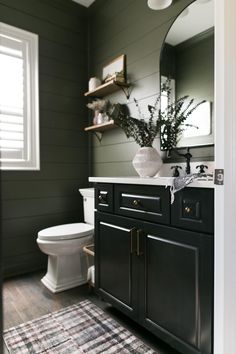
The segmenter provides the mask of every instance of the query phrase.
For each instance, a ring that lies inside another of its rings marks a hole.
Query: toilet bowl
[[[55,293],[69,289],[83,284],[87,282],[87,265],[84,253],[83,252],[83,247],[93,242],[94,226],[94,188],[88,188],[79,190],[83,197],[84,215],[84,219],[85,223],[77,223],[58,225],[44,229],[38,232],[37,244],[42,252],[48,255],[48,262],[47,273],[41,280],[44,285],[51,291]]]

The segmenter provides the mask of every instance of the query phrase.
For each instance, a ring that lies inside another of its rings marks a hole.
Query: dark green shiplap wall
[[[86,102],[83,97],[83,93],[87,90],[87,74],[88,70],[87,49],[88,42],[87,19],[87,9],[68,0],[0,0],[0,21],[35,33],[39,35],[39,65],[40,119],[40,140],[41,166],[40,171],[4,171],[1,175],[1,186],[2,218],[1,222],[3,250],[3,269],[5,276],[31,271],[46,266],[46,257],[40,252],[36,243],[37,233],[40,229],[61,223],[77,222],[83,220],[82,200],[77,188],[88,186],[88,137],[83,131],[87,118]]]
[[[147,115],[147,105],[154,103],[157,94],[159,90],[159,60],[162,44],[169,29],[176,17],[193,0],[182,0],[174,1],[171,7],[165,10],[159,11],[153,11],[148,8],[146,0],[97,0],[91,9],[90,30],[90,76],[95,76],[101,77],[103,67],[112,60],[122,54],[126,54],[127,58],[127,72],[129,81],[132,83],[132,89],[130,101],[128,104],[132,116],[138,117],[138,113],[134,103],[133,98],[137,99],[144,115]],[[93,144],[92,154],[93,162],[93,175],[98,176],[125,176],[136,175],[131,162],[139,146],[133,142],[132,139],[127,139],[123,132],[119,128],[105,132],[101,143],[93,136]],[[191,149],[193,156],[202,156],[204,160],[212,159],[213,148],[202,149],[200,153],[198,148],[196,149]],[[108,97],[113,102],[126,103],[126,98],[121,91]],[[156,139],[154,146],[159,149],[159,139]]]

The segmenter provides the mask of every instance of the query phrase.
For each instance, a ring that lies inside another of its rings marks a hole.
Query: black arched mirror
[[[168,77],[171,87],[171,100],[173,101],[186,95],[194,99],[195,103],[205,100],[187,119],[183,130],[178,137],[177,148],[186,147],[213,145],[214,143],[213,127],[214,123],[214,0],[197,0],[192,3],[176,18],[167,35],[162,50],[160,64],[161,79],[163,83]],[[164,93],[162,93],[161,103],[162,107],[166,105],[167,100]],[[163,142],[164,133],[161,140],[161,150],[168,150]]]

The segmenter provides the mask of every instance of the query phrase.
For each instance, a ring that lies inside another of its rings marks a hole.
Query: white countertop
[[[147,185],[155,185],[170,186],[172,185],[173,177],[156,177],[142,178],[134,176],[135,177],[89,177],[89,182],[102,183],[109,183],[126,184]],[[193,182],[188,185],[188,187],[203,188],[214,188],[214,184],[213,180],[209,181],[205,180],[194,180]]]

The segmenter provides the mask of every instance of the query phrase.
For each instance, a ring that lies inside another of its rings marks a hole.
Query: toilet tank
[[[79,191],[83,197],[83,201],[84,217],[84,221],[89,224],[94,225],[94,188],[86,188],[82,189],[79,189]]]

